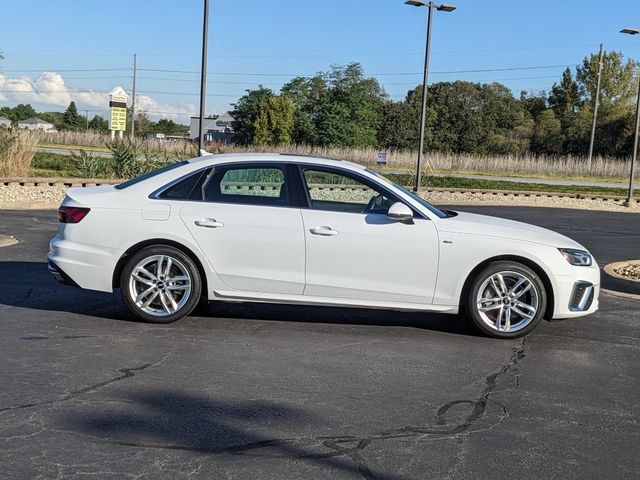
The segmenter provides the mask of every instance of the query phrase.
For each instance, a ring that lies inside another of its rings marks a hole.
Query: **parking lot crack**
[[[104,381],[85,387],[73,391],[56,399],[52,399],[40,402],[28,403],[0,408],[0,414],[10,411],[33,408],[55,404],[72,400],[87,393],[93,392],[120,381],[133,377],[138,373],[161,363],[169,356],[167,355],[157,362],[144,364],[137,367],[128,368],[124,368],[117,370],[119,375]]]

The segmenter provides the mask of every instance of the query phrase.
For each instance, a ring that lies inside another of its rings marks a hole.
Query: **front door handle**
[[[328,226],[319,226],[310,229],[310,233],[315,235],[328,236],[333,236],[338,235],[339,232],[335,230]]]
[[[201,219],[197,220],[194,222],[196,226],[208,228],[217,228],[222,227],[225,225],[223,223],[216,220],[217,219],[206,218],[205,219]]]

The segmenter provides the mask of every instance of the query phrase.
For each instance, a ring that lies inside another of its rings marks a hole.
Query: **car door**
[[[342,169],[301,165],[300,175],[307,198],[308,208],[302,208],[306,247],[306,282],[304,295],[408,303],[432,303],[438,266],[438,236],[433,221],[416,217],[411,224],[392,220],[387,217],[388,208],[398,200],[391,191],[367,178]]]
[[[191,201],[185,202],[180,212],[181,218],[224,284],[233,290],[285,294],[303,294],[304,284],[305,244],[300,210],[288,185],[290,168],[285,165],[261,163],[217,166],[206,175],[193,190]]]

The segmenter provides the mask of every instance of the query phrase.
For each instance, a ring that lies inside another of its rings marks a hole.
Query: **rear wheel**
[[[191,258],[178,249],[167,246],[151,246],[143,249],[131,256],[123,269],[120,280],[120,284],[123,300],[132,313],[142,320],[155,323],[169,323],[177,320],[189,314],[196,306],[200,298],[202,285],[198,270]]]
[[[535,329],[543,317],[547,304],[547,295],[543,284],[539,276],[530,268],[520,263],[508,261],[498,261],[490,264],[478,274],[468,292],[466,303],[466,308],[468,316],[475,326],[484,333],[497,338],[515,338],[525,335]]]

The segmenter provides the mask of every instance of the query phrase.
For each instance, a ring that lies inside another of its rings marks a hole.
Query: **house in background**
[[[234,132],[232,127],[233,117],[227,112],[217,118],[204,118],[204,137],[205,142],[217,142],[225,144],[230,142]],[[196,140],[199,136],[199,117],[190,117],[190,128],[189,135],[192,140]]]
[[[55,131],[55,126],[50,123],[38,118],[30,118],[25,120],[19,121],[17,124],[18,128],[23,129],[34,130],[51,131]]]
[[[0,128],[5,128],[7,129],[11,127],[12,123],[8,118],[0,116]]]

